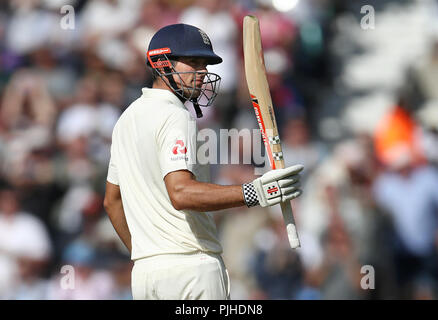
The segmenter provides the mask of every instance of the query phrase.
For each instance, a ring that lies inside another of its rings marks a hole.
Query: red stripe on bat
[[[269,189],[268,192],[270,194],[278,191],[278,188],[276,187],[272,189]]]
[[[254,95],[250,94],[252,102],[256,115],[257,120],[259,124],[261,130],[262,136],[268,155],[268,156],[270,163],[272,169],[276,169],[275,163],[273,157],[272,151],[266,135],[266,130],[262,115],[259,104],[257,99]]]

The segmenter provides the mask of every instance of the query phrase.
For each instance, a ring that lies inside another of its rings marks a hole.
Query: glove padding
[[[299,196],[302,192],[300,189],[300,177],[299,173],[303,170],[304,166],[302,165],[295,165],[282,169],[272,170],[266,173],[252,182],[255,188],[259,200],[259,204],[263,207],[275,205],[281,202],[289,201]]]

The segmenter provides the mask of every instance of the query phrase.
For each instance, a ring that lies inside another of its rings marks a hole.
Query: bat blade
[[[248,15],[244,17],[243,26],[243,48],[244,54],[245,72],[247,83],[257,120],[258,121],[266,151],[272,169],[279,169],[284,168],[284,162],[278,129],[267,79],[262,47],[259,23],[257,17]],[[281,203],[281,207],[290,245],[294,249],[300,247],[300,243],[296,228],[290,201]]]

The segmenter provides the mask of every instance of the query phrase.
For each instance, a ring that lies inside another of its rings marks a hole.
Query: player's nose
[[[197,72],[196,80],[197,82],[201,82],[201,84],[204,80],[206,76],[207,71],[206,70],[204,71],[202,70]]]

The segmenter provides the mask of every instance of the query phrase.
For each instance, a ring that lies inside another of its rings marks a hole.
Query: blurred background
[[[130,286],[131,261],[102,207],[113,125],[120,115],[151,81],[145,62],[146,47],[155,31],[166,25],[181,22],[198,26],[208,34],[216,51],[225,61],[208,69],[222,76],[221,90],[214,107],[205,110],[199,128],[251,129],[258,127],[246,87],[242,56],[242,21],[245,14],[255,14],[260,20],[266,65],[287,165],[304,163],[303,194],[293,205],[302,247],[296,251],[290,250],[279,206],[272,208],[233,209],[215,214],[226,263],[231,276],[231,299],[437,299],[438,292],[438,0],[200,0],[11,0],[0,3],[0,299],[131,299]],[[212,165],[213,181],[222,184],[239,184],[254,179],[254,165]],[[63,289],[61,285],[67,274],[62,266],[73,266],[75,290]],[[74,21],[61,9],[65,4],[74,7]],[[372,289],[363,289],[364,275],[376,277],[365,281]],[[364,273],[363,266],[372,266],[374,273]]]

